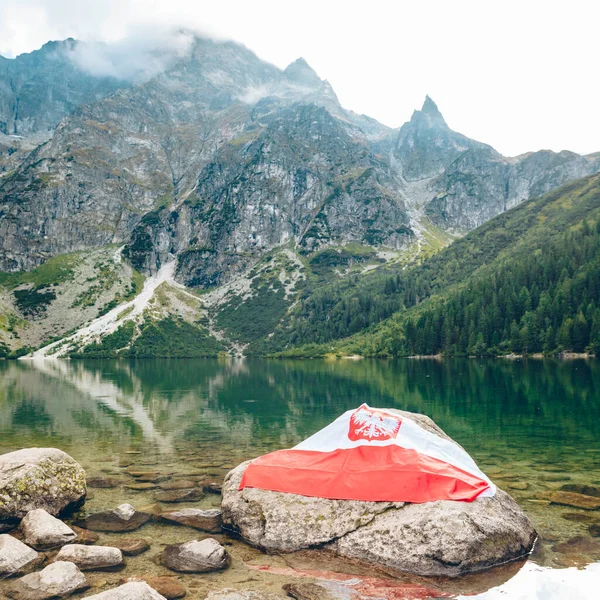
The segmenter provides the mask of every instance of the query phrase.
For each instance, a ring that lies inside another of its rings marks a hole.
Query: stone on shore
[[[52,515],[57,516],[63,511],[75,509],[81,506],[85,500],[86,492],[85,471],[76,461],[63,451],[52,448],[30,448],[0,455],[0,522],[24,518],[29,511],[42,508]]]
[[[89,597],[85,600],[166,600],[166,598],[144,582],[129,582],[118,587]]]
[[[79,526],[93,531],[112,532],[127,532],[135,530],[139,528],[151,519],[151,515],[144,512],[137,511],[129,504],[122,504],[114,510],[92,514],[82,521],[75,523]]]
[[[121,551],[117,548],[106,546],[89,546],[76,544],[72,544],[63,547],[56,556],[55,561],[68,561],[73,563],[78,566],[81,570],[118,570],[124,566],[123,555]]]
[[[211,533],[219,533],[221,530],[221,511],[217,509],[211,509],[205,510],[193,508],[185,508],[180,510],[168,511],[163,512],[159,515],[161,519],[169,522],[173,522],[191,527],[203,531]]]
[[[163,551],[161,555],[161,563],[168,568],[174,571],[192,573],[202,573],[215,571],[225,569],[229,564],[229,556],[226,550],[215,540],[211,538],[207,538],[201,541],[195,540],[181,544],[171,545],[167,546]]]
[[[36,565],[41,559],[37,552],[22,542],[7,534],[0,534],[0,578],[19,574]]]
[[[64,545],[75,540],[77,536],[76,532],[74,531],[64,523],[51,515],[44,509],[36,509],[29,512],[21,522],[21,529],[23,533],[25,543],[38,550],[46,550]]]
[[[227,475],[223,487],[222,509],[224,526],[236,530],[247,543],[269,552],[293,552],[303,549],[320,547],[369,566],[375,566],[393,573],[406,572],[427,576],[456,576],[479,571],[526,557],[532,549],[537,535],[529,519],[510,496],[498,488],[494,497],[479,498],[472,502],[439,501],[420,504],[331,500],[249,488],[239,489],[241,478],[249,462],[241,464]],[[414,421],[426,430],[446,439],[451,439],[426,416],[398,411],[401,415]]]
[[[65,598],[76,592],[81,591],[89,587],[84,575],[74,563],[61,561],[50,564],[41,571],[24,576],[12,584],[6,591],[8,596],[17,600],[48,600],[58,598]]]

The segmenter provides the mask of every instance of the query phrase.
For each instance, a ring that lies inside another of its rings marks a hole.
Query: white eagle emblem
[[[391,439],[396,437],[400,428],[401,423],[401,419],[386,413],[369,409],[362,406],[351,415],[350,422],[349,438],[353,441],[360,439],[375,440],[384,440]]]

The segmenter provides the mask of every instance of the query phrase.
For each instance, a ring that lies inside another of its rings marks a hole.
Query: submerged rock
[[[129,504],[122,504],[114,510],[92,514],[82,521],[77,522],[78,526],[94,531],[113,532],[126,532],[136,530],[146,523],[151,519],[151,515],[145,512],[136,511],[134,507]]]
[[[23,572],[29,567],[35,566],[41,559],[36,551],[32,549],[22,542],[7,534],[0,534],[0,577],[12,576]]]
[[[401,571],[430,576],[456,576],[486,569],[525,557],[532,549],[537,535],[530,521],[517,504],[508,494],[498,489],[494,497],[479,498],[472,502],[440,501],[419,504],[331,500],[249,488],[239,489],[241,478],[249,462],[245,462],[229,473],[224,481],[222,505],[224,527],[238,532],[245,541],[266,551],[275,552],[292,552],[308,548],[321,547],[332,551],[340,556],[350,558],[394,572]],[[425,429],[441,437],[447,437],[429,418],[411,413],[404,414]]]
[[[140,538],[125,538],[113,541],[108,545],[118,549],[126,556],[136,556],[145,552],[150,549],[150,545],[147,540]]]
[[[191,489],[163,491],[157,493],[155,497],[158,502],[169,503],[194,502],[199,500],[204,497],[203,491],[197,488]]]
[[[142,579],[133,578],[128,581],[144,581],[151,587],[168,600],[175,600],[184,597],[187,592],[186,588],[173,576],[164,576],[160,577],[146,577]]]
[[[86,578],[76,565],[71,562],[64,562],[60,561],[49,565],[40,572],[26,575],[11,585],[6,591],[8,596],[17,600],[48,600],[58,598],[65,598],[76,592],[89,588]]]
[[[571,492],[594,497],[600,498],[600,487],[590,485],[580,484],[565,484],[561,486],[560,491]]]
[[[576,536],[563,542],[558,543],[552,546],[553,551],[565,554],[591,554],[600,557],[600,542],[585,536]]]
[[[182,490],[191,489],[196,487],[196,483],[193,481],[183,479],[185,480],[179,480],[171,481],[166,483],[162,483],[158,486],[165,491]]]
[[[21,529],[24,535],[24,541],[30,546],[38,550],[45,550],[61,546],[73,541],[77,538],[77,534],[63,522],[51,515],[43,509],[37,509],[27,513],[21,524]]]
[[[229,564],[229,556],[226,550],[215,540],[210,537],[201,541],[195,540],[181,544],[167,546],[164,550],[161,556],[161,563],[168,568],[178,572],[201,573],[225,569]]]
[[[203,485],[203,492],[218,495],[222,494],[222,485],[218,483],[214,482],[211,482]]]
[[[62,548],[56,557],[55,561],[68,561],[74,563],[82,570],[116,570],[124,566],[123,556],[120,549],[108,546],[88,546],[76,544],[72,544]]]
[[[287,584],[283,586],[283,588],[289,596],[297,600],[339,600],[340,597],[333,594],[322,585],[317,583],[300,583],[298,584]]]
[[[588,510],[595,510],[600,508],[600,498],[569,491],[557,491],[550,493],[549,497],[548,497],[551,503],[585,509]]]
[[[113,477],[97,476],[87,478],[87,487],[89,488],[108,489],[115,488],[124,483],[123,480]]]
[[[77,536],[74,541],[74,543],[88,545],[93,545],[99,541],[99,535],[96,533],[86,529],[78,527],[74,525],[71,527]]]
[[[217,509],[211,509],[205,510],[193,508],[186,508],[179,510],[162,512],[160,515],[161,519],[195,528],[196,529],[212,533],[217,533],[221,531],[221,511]]]
[[[116,588],[88,597],[87,600],[166,600],[166,598],[144,582],[130,582]]]
[[[209,592],[209,593],[205,600],[281,600],[281,596],[260,591],[240,590],[231,589],[227,588],[228,589],[217,590]],[[327,600],[323,596],[320,600]]]
[[[63,451],[52,448],[30,448],[0,455],[0,522],[15,519],[22,519],[31,510],[42,508],[52,515],[56,516],[65,510],[78,508],[85,501],[86,489],[85,471],[76,461]]]

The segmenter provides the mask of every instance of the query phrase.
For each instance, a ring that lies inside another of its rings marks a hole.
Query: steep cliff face
[[[71,39],[63,41],[46,43],[41,49],[10,60],[0,57],[0,133],[25,136],[42,131],[53,130],[63,117],[70,114],[81,104],[100,100],[120,87],[129,85],[129,83],[112,77],[97,77],[84,72],[71,60],[70,56],[80,42]]]
[[[600,171],[600,155],[581,156],[567,151],[559,152],[541,151],[510,159],[504,158],[492,149],[478,151],[471,150],[464,153],[446,169],[444,173],[431,183],[430,189],[434,195],[426,207],[426,213],[429,219],[439,227],[460,233],[469,231],[527,199],[539,196],[568,182]]]
[[[176,278],[190,286],[210,287],[233,278],[276,248],[289,244],[305,254],[352,243],[401,250],[418,240],[420,249],[428,227],[462,233],[533,195],[540,194],[567,181],[600,170],[600,156],[540,152],[507,160],[490,147],[451,130],[430,97],[400,130],[393,130],[367,117],[343,109],[329,83],[321,79],[302,58],[282,70],[263,61],[246,48],[234,43],[195,38],[182,56],[172,54],[159,74],[135,82],[85,73],[73,58],[78,42],[50,43],[35,53],[0,63],[0,129],[28,135],[25,141],[6,134],[0,140],[0,271],[29,270],[55,255],[101,247],[112,243],[125,244],[124,257],[147,274],[155,273],[166,261],[177,259]],[[57,124],[48,142],[32,137]]]
[[[51,140],[31,153],[19,169],[0,180],[0,238],[3,250],[0,269],[13,270],[33,267],[51,256],[122,241],[128,243],[125,253],[136,267],[154,273],[171,254],[180,256],[179,276],[192,285],[211,285],[240,270],[276,246],[292,242],[311,252],[327,244],[354,241],[397,248],[407,245],[412,235],[406,208],[398,190],[401,185],[387,162],[374,153],[363,130],[353,123],[360,118],[345,113],[328,83],[320,79],[302,59],[282,72],[237,44],[198,40],[189,58],[143,85],[118,91],[96,104],[82,106],[61,122]],[[370,136],[376,128],[369,123]]]

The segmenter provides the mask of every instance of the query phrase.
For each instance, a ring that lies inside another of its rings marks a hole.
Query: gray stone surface
[[[343,556],[392,571],[403,571],[423,575],[453,576],[482,570],[525,556],[532,548],[537,535],[530,521],[512,498],[499,489],[493,498],[481,498],[471,502],[440,501],[420,504],[346,501],[321,499],[250,488],[238,489],[241,478],[249,462],[240,465],[227,475],[223,488],[222,510],[224,526],[236,529],[248,543],[271,552],[290,552],[313,547],[323,547]],[[403,413],[431,432],[449,439],[430,419],[421,415]]]
[[[74,563],[61,561],[50,564],[39,572],[26,575],[12,584],[7,591],[8,596],[17,600],[48,600],[58,598],[65,598],[76,592],[83,590],[89,587],[84,575]]]
[[[55,516],[66,509],[79,506],[85,499],[86,490],[85,473],[82,467],[67,454],[60,450],[52,448],[30,448],[0,455],[0,521],[15,518],[22,519],[29,511],[40,508]]]
[[[122,504],[113,510],[97,513],[90,515],[83,520],[76,522],[78,526],[94,531],[113,532],[126,532],[136,530],[146,523],[151,519],[151,515],[142,511],[137,511],[131,504]]]
[[[166,600],[163,596],[144,582],[130,582],[113,589],[105,591],[87,598],[87,600]]]
[[[111,570],[121,568],[124,564],[122,551],[117,548],[106,546],[92,546],[76,544],[71,544],[61,548],[55,559],[57,561],[67,561],[72,562],[78,566],[81,570]]]
[[[178,572],[201,573],[225,569],[229,564],[229,556],[226,550],[215,540],[211,538],[207,538],[201,541],[195,540],[185,543],[167,546],[161,555],[161,563],[168,568]]]
[[[24,541],[29,545],[38,550],[45,550],[61,546],[75,540],[78,534],[60,520],[53,516],[43,509],[36,509],[27,513],[20,526],[24,536]]]
[[[15,575],[25,570],[28,566],[32,566],[39,560],[38,553],[19,540],[7,534],[0,534],[0,577]]]

